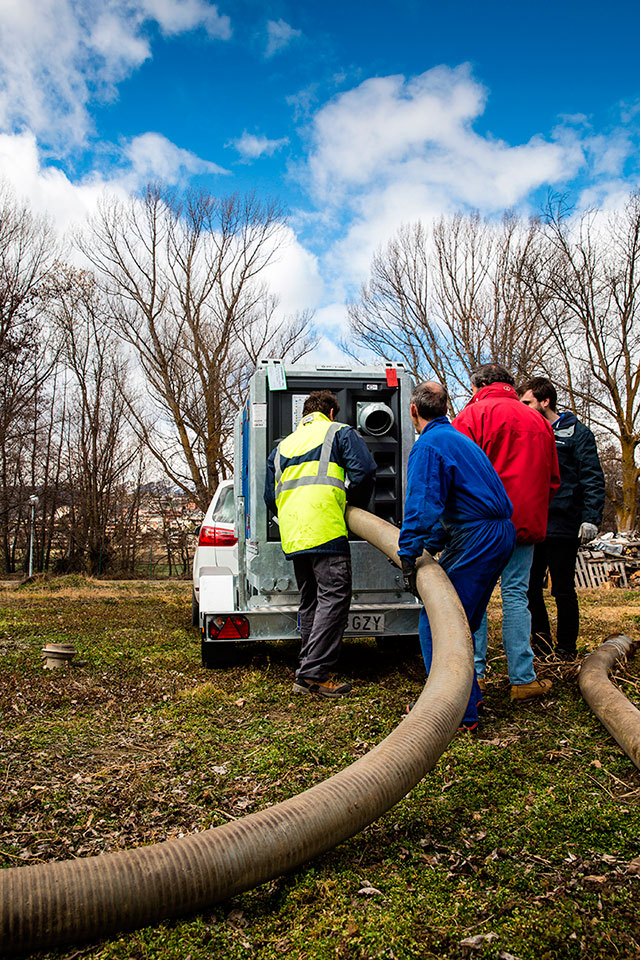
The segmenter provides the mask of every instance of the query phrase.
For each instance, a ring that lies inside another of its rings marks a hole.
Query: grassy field
[[[39,956],[101,960],[202,960],[206,958],[397,958],[464,958],[538,960],[557,958],[640,958],[640,775],[586,707],[577,690],[575,666],[543,666],[556,685],[545,703],[512,706],[498,638],[499,607],[491,606],[491,671],[481,735],[458,734],[433,772],[388,814],[351,841],[293,873],[198,916]],[[0,590],[0,688],[1,732],[0,863],[5,867],[92,855],[175,837],[221,824],[297,793],[350,763],[389,733],[424,682],[422,662],[414,653],[380,653],[371,640],[347,642],[341,671],[357,685],[355,696],[337,704],[292,697],[291,682],[296,653],[293,643],[257,646],[240,666],[211,672],[200,667],[198,638],[190,623],[190,584],[108,583],[65,578],[57,582]],[[581,595],[583,647],[590,650],[612,631],[640,635],[640,593],[616,591]],[[42,669],[39,650],[47,642],[74,642],[87,665],[53,673]],[[640,706],[640,654],[617,676],[621,689]]]

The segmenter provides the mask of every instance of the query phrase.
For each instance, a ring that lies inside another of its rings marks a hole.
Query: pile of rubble
[[[607,583],[614,586],[640,588],[640,536],[606,533],[601,535],[580,550],[576,574],[577,583],[581,586],[600,586]]]

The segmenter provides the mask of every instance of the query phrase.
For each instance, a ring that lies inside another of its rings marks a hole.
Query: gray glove
[[[595,524],[587,522],[583,522],[579,529],[579,537],[582,544],[586,544],[595,539],[598,533],[598,528]]]

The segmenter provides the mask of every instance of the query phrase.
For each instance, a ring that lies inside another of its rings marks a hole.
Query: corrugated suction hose
[[[597,649],[585,659],[579,674],[579,685],[582,695],[595,714],[636,766],[640,769],[640,711],[609,681],[609,673],[617,662],[630,656],[636,643],[630,637],[622,635],[611,635]]]
[[[87,940],[167,919],[192,914],[286,872],[351,837],[386,812],[421,780],[437,761],[456,732],[466,706],[473,678],[472,642],[462,606],[446,575],[429,556],[420,560],[417,583],[432,625],[434,654],[430,677],[412,712],[373,750],[338,774],[295,797],[244,818],[191,836],[127,851],[64,862],[0,870],[0,956],[23,954],[50,946]],[[397,528],[364,511],[349,507],[346,518],[352,531],[375,545],[397,562]]]

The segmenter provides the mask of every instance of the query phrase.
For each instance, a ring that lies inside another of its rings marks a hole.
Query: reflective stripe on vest
[[[282,481],[281,457],[279,444],[276,451],[274,464],[275,468],[275,493],[276,501],[280,493],[299,487],[313,484],[334,486],[344,490],[347,488],[343,479],[328,476],[331,451],[335,434],[346,425],[332,422],[329,426],[322,444],[321,452],[318,464],[318,471],[317,475],[301,477],[296,479]]]

